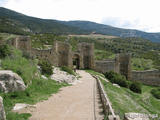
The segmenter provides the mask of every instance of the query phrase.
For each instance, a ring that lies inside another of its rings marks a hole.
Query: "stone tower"
[[[84,69],[94,69],[95,64],[94,59],[94,44],[92,43],[80,43],[78,46],[78,50],[80,53],[81,58],[82,56],[82,61]]]
[[[24,52],[29,52],[27,53],[31,52],[31,48],[32,48],[31,44],[31,40],[30,37],[24,36],[26,37],[22,36],[18,36],[20,37],[16,37],[12,42],[12,45],[16,48],[22,50]]]
[[[54,46],[54,50],[57,55],[58,61],[58,66],[65,66],[72,67],[72,54],[71,45],[67,43],[58,42],[56,41]]]
[[[124,77],[125,75],[128,80],[131,80],[131,54],[127,54],[122,53],[118,54],[116,59],[117,59],[118,62],[119,60],[119,70],[120,74],[124,75]]]

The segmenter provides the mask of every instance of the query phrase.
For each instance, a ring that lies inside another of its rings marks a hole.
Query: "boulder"
[[[0,91],[7,93],[10,92],[20,91],[24,91],[26,88],[25,84],[24,83],[24,82],[20,76],[17,76],[19,75],[11,71],[7,70],[0,70]]]
[[[150,120],[148,115],[147,114],[137,113],[125,113],[124,120]]]
[[[46,79],[44,80],[48,80],[48,78],[46,76],[42,75],[41,74],[41,78]]]
[[[0,95],[0,120],[6,120],[6,117],[3,104],[3,99]]]
[[[13,112],[17,112],[23,110],[21,109],[30,108],[35,108],[36,106],[37,105],[32,105],[21,103],[16,103],[12,110]]]
[[[52,79],[56,81],[62,83],[60,82],[64,82],[70,84],[71,84],[76,81],[78,80],[76,76],[69,74],[67,72],[59,70],[61,69],[57,67],[55,67],[53,71],[53,75],[51,75],[51,79]]]

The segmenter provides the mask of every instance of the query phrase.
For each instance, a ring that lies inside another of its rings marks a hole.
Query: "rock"
[[[31,107],[35,108],[37,106],[33,105],[26,104],[20,103],[19,103],[15,104],[15,105],[12,110],[12,111],[16,112],[21,110],[25,108]]]
[[[6,120],[6,117],[3,104],[3,99],[4,98],[0,97],[0,120]]]
[[[48,78],[46,76],[42,75],[41,76],[42,78],[46,80],[48,80]]]
[[[64,71],[61,71],[60,68],[55,67],[53,71],[53,75],[51,75],[51,79],[52,79],[61,83],[62,82],[68,83],[71,84],[78,79],[77,78],[77,77],[73,75],[71,75]]]
[[[111,84],[114,86],[118,88],[119,88],[121,87],[117,84]]]
[[[19,91],[23,91],[27,88],[26,87],[21,77],[17,74],[11,71],[7,70],[0,70],[0,89],[1,91],[6,93],[11,92]]]
[[[111,115],[109,115],[108,118],[108,120],[120,120],[120,117],[119,116],[115,116],[115,118]]]
[[[148,115],[147,114],[137,113],[125,113],[124,120],[150,120]]]

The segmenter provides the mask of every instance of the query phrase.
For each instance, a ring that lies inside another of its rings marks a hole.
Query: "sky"
[[[30,16],[47,19],[53,19],[69,21],[70,20],[80,20],[91,21],[104,24],[122,28],[131,29],[136,29],[148,32],[160,32],[160,0],[0,0],[0,5],[1,7],[5,7]]]

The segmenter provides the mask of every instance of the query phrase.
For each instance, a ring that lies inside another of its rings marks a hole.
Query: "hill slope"
[[[84,21],[67,21],[69,22],[64,21],[52,20],[47,19],[43,19],[27,16],[17,12],[1,7],[0,8],[0,32],[5,32],[21,34],[34,33],[46,33],[65,34],[89,34],[93,32],[99,33],[100,34],[116,36],[123,37],[141,37],[150,40],[154,42],[160,42],[160,33],[147,33],[142,31],[127,29],[123,29],[114,27],[107,25],[99,24],[94,22]]]
[[[153,42],[160,42],[160,33],[149,33],[141,31],[129,29],[125,29],[113,27],[108,25],[100,24],[88,21],[70,21],[68,22],[63,22],[64,24],[76,27],[78,27],[85,30],[95,32],[100,34],[109,35],[123,37],[139,37],[150,40]]]
[[[0,8],[0,32],[19,33],[17,34],[32,33],[51,33],[66,34],[71,33],[73,34],[80,33],[82,32],[83,34],[87,32],[85,31],[83,31],[78,28],[66,25],[63,24],[55,20],[51,20],[45,19],[36,18],[24,15],[20,13],[18,13],[14,11],[1,7]]]

